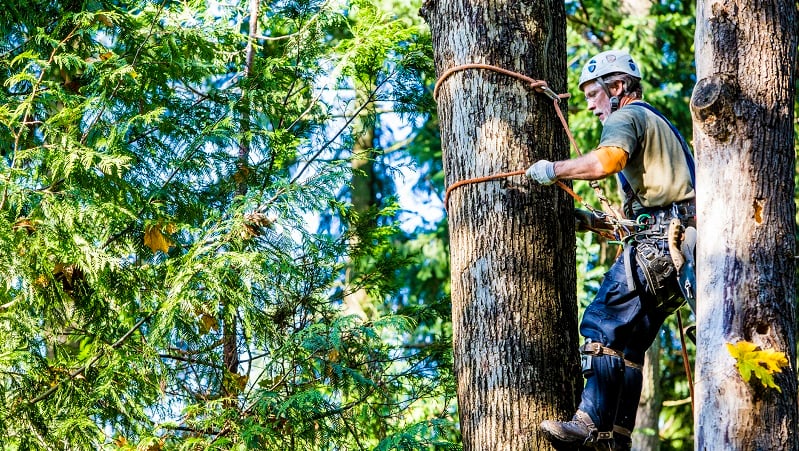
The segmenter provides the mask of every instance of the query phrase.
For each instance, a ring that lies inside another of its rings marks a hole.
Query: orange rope
[[[481,177],[479,177],[458,181],[446,188],[444,200],[445,207],[448,206],[448,202],[451,192],[458,187],[470,184],[474,184],[488,181],[526,174],[526,170],[516,170],[518,171],[507,172]],[[583,199],[568,186],[560,181],[555,181],[555,183],[576,200],[580,204],[584,203]]]
[[[469,69],[486,69],[516,78],[526,83],[538,92],[546,95],[553,100],[553,106],[571,144],[578,155],[582,155],[574,137],[568,126],[566,119],[559,105],[560,99],[567,99],[570,94],[557,94],[549,88],[547,82],[543,80],[537,80],[516,72],[486,64],[473,63],[456,66],[445,71],[437,81],[434,89],[433,96],[437,100],[440,87],[445,80],[457,72]],[[459,181],[452,184],[446,190],[444,201],[445,209],[448,209],[448,201],[452,190],[461,186],[524,174],[525,170],[514,171]],[[583,204],[582,198],[566,185],[559,181],[555,181],[558,185],[573,197],[578,203]]]
[[[683,326],[680,310],[677,310],[677,318],[682,350],[683,361],[689,388],[689,395],[690,393],[692,411],[694,411],[694,389],[693,378],[688,353],[686,346],[685,333]]]
[[[445,208],[448,208],[448,202],[451,191],[461,186],[469,184],[479,183],[487,181],[525,174],[525,170],[518,170],[516,171],[508,172],[463,180],[456,182],[447,187],[445,193],[444,202]]]

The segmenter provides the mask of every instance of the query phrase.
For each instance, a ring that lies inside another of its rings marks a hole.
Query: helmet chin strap
[[[614,112],[619,109],[620,105],[620,100],[618,96],[611,96],[609,100],[610,100],[610,105],[611,113]]]
[[[612,113],[619,109],[620,105],[620,101],[619,97],[611,94],[606,82],[603,77],[597,77],[596,80],[597,84],[601,87],[610,100],[611,113]]]

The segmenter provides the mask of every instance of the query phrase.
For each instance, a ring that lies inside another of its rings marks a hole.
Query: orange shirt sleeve
[[[613,146],[602,146],[593,151],[593,153],[599,160],[604,170],[609,174],[614,174],[620,172],[625,166],[628,158],[628,154],[622,148]]]

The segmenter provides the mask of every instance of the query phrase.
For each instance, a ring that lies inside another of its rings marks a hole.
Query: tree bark
[[[745,0],[699,1],[697,5],[696,56],[698,82],[691,99],[697,164],[698,255],[696,390],[696,445],[698,450],[752,450],[765,449],[798,450],[795,321],[794,163],[794,70],[796,59],[796,5],[794,0],[769,0],[755,2]],[[754,376],[749,383],[744,382],[724,344],[742,340],[785,353],[790,365],[774,378],[781,391],[763,387]]]
[[[582,386],[578,352],[573,201],[555,186],[537,186],[522,176],[497,181],[466,185],[452,192],[448,208],[451,254],[452,308],[454,364],[457,377],[460,424],[465,450],[534,450],[551,449],[537,426],[543,419],[568,419],[574,413]],[[539,159],[568,159],[568,143],[549,100],[510,76],[478,69],[454,73],[441,85],[438,106],[446,185],[467,179],[522,169]],[[486,63],[548,81],[556,92],[566,88],[564,3],[545,0],[526,2],[497,2],[489,0],[432,1],[427,1],[421,10],[432,30],[436,68],[439,75],[458,64]]]

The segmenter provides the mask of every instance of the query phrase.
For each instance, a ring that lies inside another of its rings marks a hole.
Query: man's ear
[[[624,93],[624,82],[621,80],[614,80],[609,84],[608,89],[612,96],[622,96]]]

